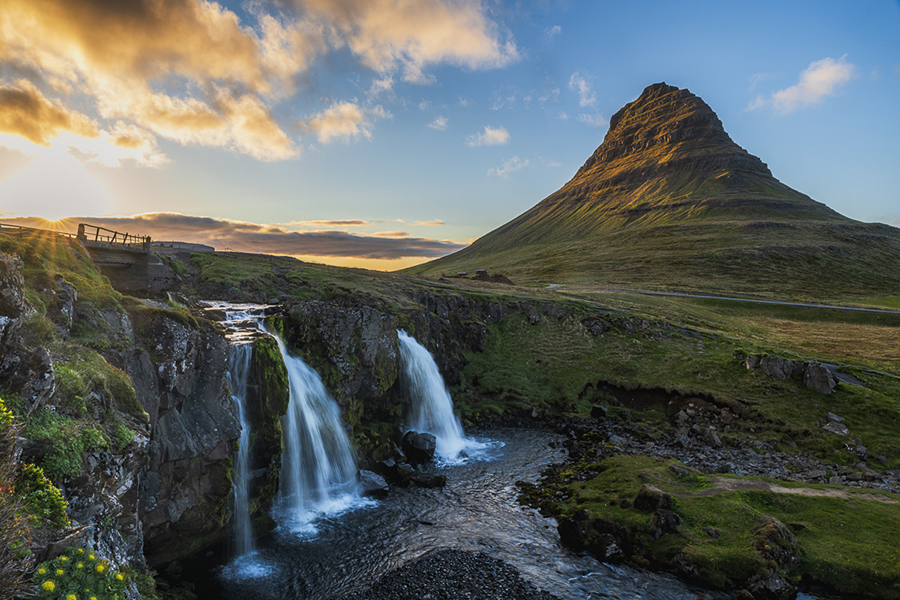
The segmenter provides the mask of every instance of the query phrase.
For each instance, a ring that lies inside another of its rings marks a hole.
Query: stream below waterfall
[[[611,566],[561,548],[554,520],[542,517],[535,510],[516,504],[516,480],[535,481],[546,465],[564,460],[565,450],[551,447],[550,442],[561,438],[547,431],[505,429],[473,434],[489,446],[480,454],[461,464],[434,465],[429,468],[448,476],[444,489],[394,489],[383,501],[363,500],[357,505],[319,517],[311,529],[298,533],[285,523],[257,541],[257,551],[226,564],[192,565],[193,577],[186,571],[183,579],[192,580],[200,600],[336,599],[350,592],[369,587],[383,574],[433,550],[447,548],[482,552],[516,567],[526,581],[563,599],[631,598],[681,600],[730,598],[725,594],[696,590],[670,576],[622,566]]]

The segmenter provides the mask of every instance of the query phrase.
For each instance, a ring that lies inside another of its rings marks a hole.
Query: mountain
[[[686,90],[658,82],[612,116],[604,141],[568,183],[519,217],[489,233],[461,251],[407,270],[412,273],[429,275],[486,269],[527,281],[595,283],[599,286],[638,286],[653,289],[754,293],[795,297],[900,294],[900,230],[886,225],[858,223],[778,181],[761,160],[732,141],[714,111],[700,98]]]

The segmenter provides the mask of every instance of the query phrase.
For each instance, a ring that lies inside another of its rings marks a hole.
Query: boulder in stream
[[[422,433],[410,430],[402,437],[402,450],[410,464],[421,464],[433,460],[436,448],[436,437],[429,433]]]

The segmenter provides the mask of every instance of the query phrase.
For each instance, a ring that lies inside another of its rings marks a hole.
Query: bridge
[[[151,250],[152,240],[150,236],[140,236],[116,231],[85,223],[79,223],[76,234],[0,223],[0,233],[17,237],[52,234],[82,245],[92,260],[104,275],[108,277],[113,288],[124,293],[142,295],[157,293],[166,290],[177,281],[175,273],[156,253]]]

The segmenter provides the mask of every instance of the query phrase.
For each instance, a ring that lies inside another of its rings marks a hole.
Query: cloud
[[[579,106],[596,108],[597,103],[597,99],[587,79],[577,71],[572,74],[569,83],[569,89],[576,92],[579,97]]]
[[[350,219],[346,220],[316,220],[295,222],[287,225],[294,225],[305,224],[330,227],[339,226],[367,226],[373,223],[369,221],[356,219]]]
[[[48,144],[61,130],[92,138],[107,130],[103,140],[118,147],[137,149],[140,139],[112,133],[112,128],[126,126],[182,144],[226,149],[262,160],[284,160],[298,155],[297,144],[281,125],[298,119],[290,110],[303,103],[287,102],[298,94],[296,83],[324,55],[349,49],[356,60],[373,71],[369,98],[392,91],[397,72],[407,81],[425,83],[435,79],[423,71],[433,65],[449,64],[471,69],[500,68],[518,59],[518,50],[508,34],[488,16],[488,8],[473,0],[371,0],[283,0],[247,2],[237,13],[217,2],[202,0],[131,0],[124,2],[101,0],[4,0],[0,18],[0,64],[16,65],[16,72],[27,74],[31,88],[0,77],[4,97],[2,130],[37,144]],[[353,139],[371,136],[371,122],[387,113],[374,108],[352,115],[344,101],[323,107],[309,122],[320,140]]]
[[[545,108],[549,104],[554,104],[558,103],[560,98],[561,92],[560,88],[554,88],[550,89],[545,89],[538,98],[539,104],[541,108]]]
[[[477,134],[467,135],[466,142],[468,146],[503,145],[509,141],[510,136],[504,127],[494,128],[485,125],[483,133]]]
[[[63,131],[68,131],[81,136],[93,138],[99,136],[98,125],[85,115],[68,109],[57,102],[50,101],[30,81],[22,79],[16,82],[15,87],[0,86],[0,132],[18,135],[36,144],[49,146],[51,139],[55,138]]]
[[[779,74],[761,72],[755,74],[751,76],[750,81],[750,85],[749,90],[752,91],[758,86],[764,82],[777,79],[782,76]]]
[[[436,130],[443,131],[447,130],[448,126],[448,119],[442,116],[438,116],[436,119],[427,125],[428,127]]]
[[[516,88],[505,90],[503,85],[502,85],[492,93],[491,100],[491,109],[496,111],[506,108],[513,108],[517,98],[518,92]]]
[[[543,35],[546,42],[550,42],[557,36],[561,34],[561,25],[555,25],[550,27],[545,28]]]
[[[568,121],[570,117],[565,111],[561,111],[557,116],[558,119],[564,121]]]
[[[502,161],[502,166],[498,168],[493,168],[488,170],[488,175],[494,175],[505,178],[508,178],[509,174],[518,171],[530,165],[529,159],[522,160],[517,156],[512,157],[512,158]]]
[[[428,65],[446,63],[476,69],[501,67],[519,59],[518,49],[511,40],[502,41],[498,26],[490,20],[480,2],[443,0],[369,0],[362,2],[355,0],[293,0],[294,4],[310,20],[330,28],[334,33],[333,45],[345,44],[368,67],[378,72],[402,71],[404,80],[417,83],[428,83],[433,80],[423,72]]]
[[[598,127],[608,125],[608,120],[598,113],[596,114],[581,114],[578,116],[578,120],[583,123],[592,126]]]
[[[892,213],[874,217],[877,222],[881,222],[889,224],[900,227],[900,213]]]
[[[320,113],[300,123],[301,128],[311,131],[317,136],[319,142],[327,144],[335,140],[350,141],[360,137],[371,138],[372,121],[381,118],[387,118],[391,115],[380,106],[369,108],[364,108],[354,103],[346,102],[338,102]]]
[[[339,231],[289,231],[279,226],[169,213],[154,213],[127,217],[106,217],[70,218],[54,223],[38,218],[16,218],[4,220],[16,224],[45,228],[57,228],[74,233],[79,222],[85,222],[118,231],[151,237],[155,240],[180,241],[210,245],[220,250],[228,248],[232,251],[298,256],[344,257],[354,258],[394,260],[409,257],[435,258],[462,249],[466,244],[425,238],[411,237],[403,232],[385,232],[375,235],[360,235]]]
[[[411,225],[418,226],[428,226],[432,227],[437,226],[443,226],[447,224],[441,220],[434,220],[432,221],[420,221],[412,222]]]
[[[820,103],[824,98],[835,94],[837,89],[847,83],[857,75],[857,70],[854,65],[846,61],[846,54],[838,59],[827,58],[812,62],[809,66],[800,76],[800,80],[796,85],[774,92],[768,99],[758,96],[748,106],[748,110],[756,110],[768,105],[778,114],[785,115],[801,108]]]

